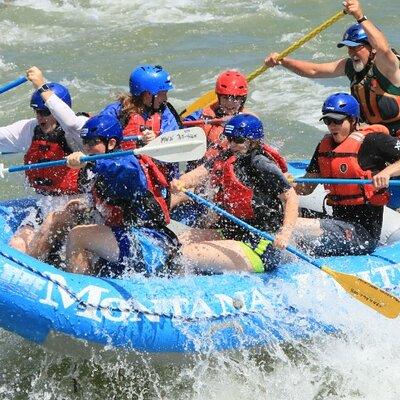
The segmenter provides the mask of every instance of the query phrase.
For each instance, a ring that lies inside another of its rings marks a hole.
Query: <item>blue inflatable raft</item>
[[[359,313],[361,309],[377,318],[384,318],[353,299],[328,276],[313,266],[292,258],[273,272],[262,274],[247,274],[237,273],[208,276],[145,277],[139,274],[125,279],[101,278],[68,273],[23,254],[9,247],[7,243],[30,208],[36,206],[33,199],[0,202],[0,326],[29,340],[63,352],[82,354],[82,350],[94,347],[125,349],[134,353],[160,355],[184,354],[263,347],[275,342],[306,339],[321,332],[334,332],[341,328],[327,317],[327,301],[336,314],[354,307]],[[378,249],[370,256],[326,258],[326,263],[335,270],[357,275],[396,295],[400,295],[400,242]]]

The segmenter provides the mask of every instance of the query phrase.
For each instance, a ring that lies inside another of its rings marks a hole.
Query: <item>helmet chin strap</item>
[[[154,105],[155,103],[155,97],[157,96],[153,95],[152,95],[151,110],[153,113],[157,111],[157,109],[156,111]]]
[[[166,106],[166,102],[161,103],[157,110],[156,108],[155,110],[155,99],[156,95],[152,95],[152,97],[151,106],[148,106],[144,105],[144,108],[145,112],[151,115],[157,112],[163,111],[163,110]]]
[[[108,139],[106,143],[105,141],[105,146],[106,148],[105,153],[110,153],[114,151],[116,147],[115,147],[112,149],[109,148],[109,143],[110,139]]]

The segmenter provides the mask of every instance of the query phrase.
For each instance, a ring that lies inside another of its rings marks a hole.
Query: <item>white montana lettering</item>
[[[261,309],[271,313],[273,308],[270,302],[260,290],[254,289],[250,292],[243,291],[237,292],[232,296],[224,294],[213,294],[218,303],[213,302],[213,308],[202,298],[191,299],[175,296],[168,298],[152,298],[153,307],[148,308],[134,298],[127,300],[120,297],[105,297],[110,291],[105,288],[93,285],[88,285],[76,293],[69,291],[66,278],[61,275],[48,273],[52,281],[47,281],[47,287],[45,291],[45,298],[39,299],[40,303],[57,309],[62,308],[66,310],[75,305],[76,309],[75,315],[99,322],[104,318],[109,321],[120,323],[133,323],[141,321],[145,318],[151,322],[157,323],[163,315],[178,319],[187,317],[192,319],[210,318],[219,315],[223,316],[245,312],[259,312]],[[6,272],[10,279],[15,279],[16,274],[21,271],[13,267]],[[215,307],[219,302],[220,310],[215,311]],[[77,304],[82,301],[82,305]]]
[[[76,294],[76,298],[85,302],[88,306],[83,309],[78,311],[76,315],[91,319],[97,321],[102,321],[98,313],[98,309],[101,299],[102,293],[108,293],[107,289],[92,285],[89,285]],[[69,294],[63,287],[67,287],[66,279],[63,276],[54,274],[48,274],[52,279],[54,281],[60,283],[60,285],[56,285],[51,281],[48,282],[47,293],[46,298],[40,300],[41,303],[49,305],[53,307],[58,308],[60,304],[53,299],[54,289],[55,285],[58,290],[64,309],[68,309],[72,304],[76,303],[76,299]],[[86,301],[84,299],[87,294]]]
[[[370,282],[376,282],[377,278],[381,280],[385,288],[386,287],[390,287],[394,285],[397,285],[400,279],[400,263],[392,265],[387,265],[382,267],[376,268],[370,271],[358,272],[356,275],[363,279]]]

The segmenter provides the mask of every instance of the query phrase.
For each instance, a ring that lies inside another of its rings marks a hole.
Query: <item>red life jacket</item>
[[[348,178],[371,179],[374,173],[369,170],[363,170],[359,165],[357,157],[361,146],[366,136],[371,133],[380,133],[385,135],[389,135],[389,131],[384,125],[372,125],[351,133],[340,145],[335,145],[330,134],[326,135],[320,143],[318,154],[318,160],[321,176],[325,178]],[[329,192],[327,196],[327,203],[330,205],[355,205],[370,204],[378,206],[387,205],[390,196],[386,190],[379,190],[377,193],[372,185],[324,185]]]
[[[148,119],[146,121],[141,114],[132,114],[127,124],[124,128],[123,133],[123,137],[132,136],[138,136],[142,135],[143,130],[148,129],[153,130],[158,137],[161,129],[161,113],[158,112],[154,114]],[[137,148],[137,141],[134,140],[130,141],[123,141],[121,144],[121,148],[124,150],[128,150]],[[168,176],[169,172],[169,167],[167,164],[157,163],[159,169],[164,176]]]
[[[140,155],[139,160],[144,172],[147,179],[148,185],[148,189],[152,194],[163,212],[166,224],[170,223],[169,207],[165,198],[163,197],[162,192],[169,189],[169,184],[160,169],[155,163],[150,156]]]
[[[126,201],[121,202],[119,201],[107,202],[102,196],[95,186],[92,189],[92,198],[94,206],[104,219],[104,225],[111,227],[124,227],[129,225],[126,218],[126,210],[128,205]]]
[[[136,113],[131,115],[128,122],[123,130],[123,137],[132,136],[138,136],[142,135],[143,130],[148,129],[153,130],[157,137],[160,133],[161,127],[161,114],[157,112],[153,114],[150,118],[145,120],[141,114]],[[131,141],[126,141],[122,142],[121,147],[124,150],[134,149],[137,147],[135,139]]]
[[[219,188],[219,189],[213,200],[221,205],[222,205],[224,209],[239,218],[250,220],[255,217],[254,211],[252,203],[253,202],[254,190],[244,185],[236,176],[234,172],[234,164],[236,161],[236,156],[232,156],[225,161],[217,161],[214,165],[213,169],[211,173],[213,185]],[[265,144],[262,145],[263,154],[274,161],[283,173],[287,172],[287,164],[283,157],[279,154],[277,150]]]
[[[70,168],[65,166],[57,167],[26,171],[25,173],[29,183],[37,192],[49,195],[75,194],[79,192],[78,187],[78,180],[79,170]],[[47,134],[43,133],[40,126],[36,126],[30,147],[24,157],[24,164],[30,164],[58,160],[62,159],[73,152],[69,147],[66,141],[64,132],[59,125],[53,132]]]
[[[147,199],[140,206],[148,207],[149,216],[155,221],[159,221],[163,225],[169,224],[170,220],[169,209],[166,201],[162,194],[163,188],[167,190],[169,186],[164,176],[151,158],[147,156],[142,155],[138,157],[141,166],[146,177],[149,194]],[[112,201],[106,201],[98,190],[95,184],[92,190],[93,202],[105,221],[105,225],[112,227],[125,227],[130,225],[135,218],[135,205],[129,199],[112,199]]]

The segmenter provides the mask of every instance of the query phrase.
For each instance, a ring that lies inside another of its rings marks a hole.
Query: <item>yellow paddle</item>
[[[319,34],[319,33],[335,23],[345,15],[345,11],[342,10],[327,20],[322,24],[314,29],[280,53],[277,59],[281,60],[288,55]],[[214,90],[211,90],[203,95],[180,113],[180,117],[184,118],[192,113],[197,110],[202,109],[216,102],[217,101],[217,97]],[[254,79],[261,74],[266,71],[269,67],[263,65],[248,75],[247,77],[248,83]]]
[[[336,271],[325,265],[320,265],[320,262],[308,256],[292,246],[288,246],[287,250],[301,259],[318,268],[329,275],[348,293],[355,298],[373,309],[379,313],[389,318],[396,318],[400,313],[400,300],[396,297],[372,284],[356,276]],[[210,209],[234,222],[238,225],[263,238],[273,241],[273,237],[269,234],[254,227],[242,220],[229,213],[215,204],[189,191],[185,191],[185,194],[198,203],[204,205]]]

